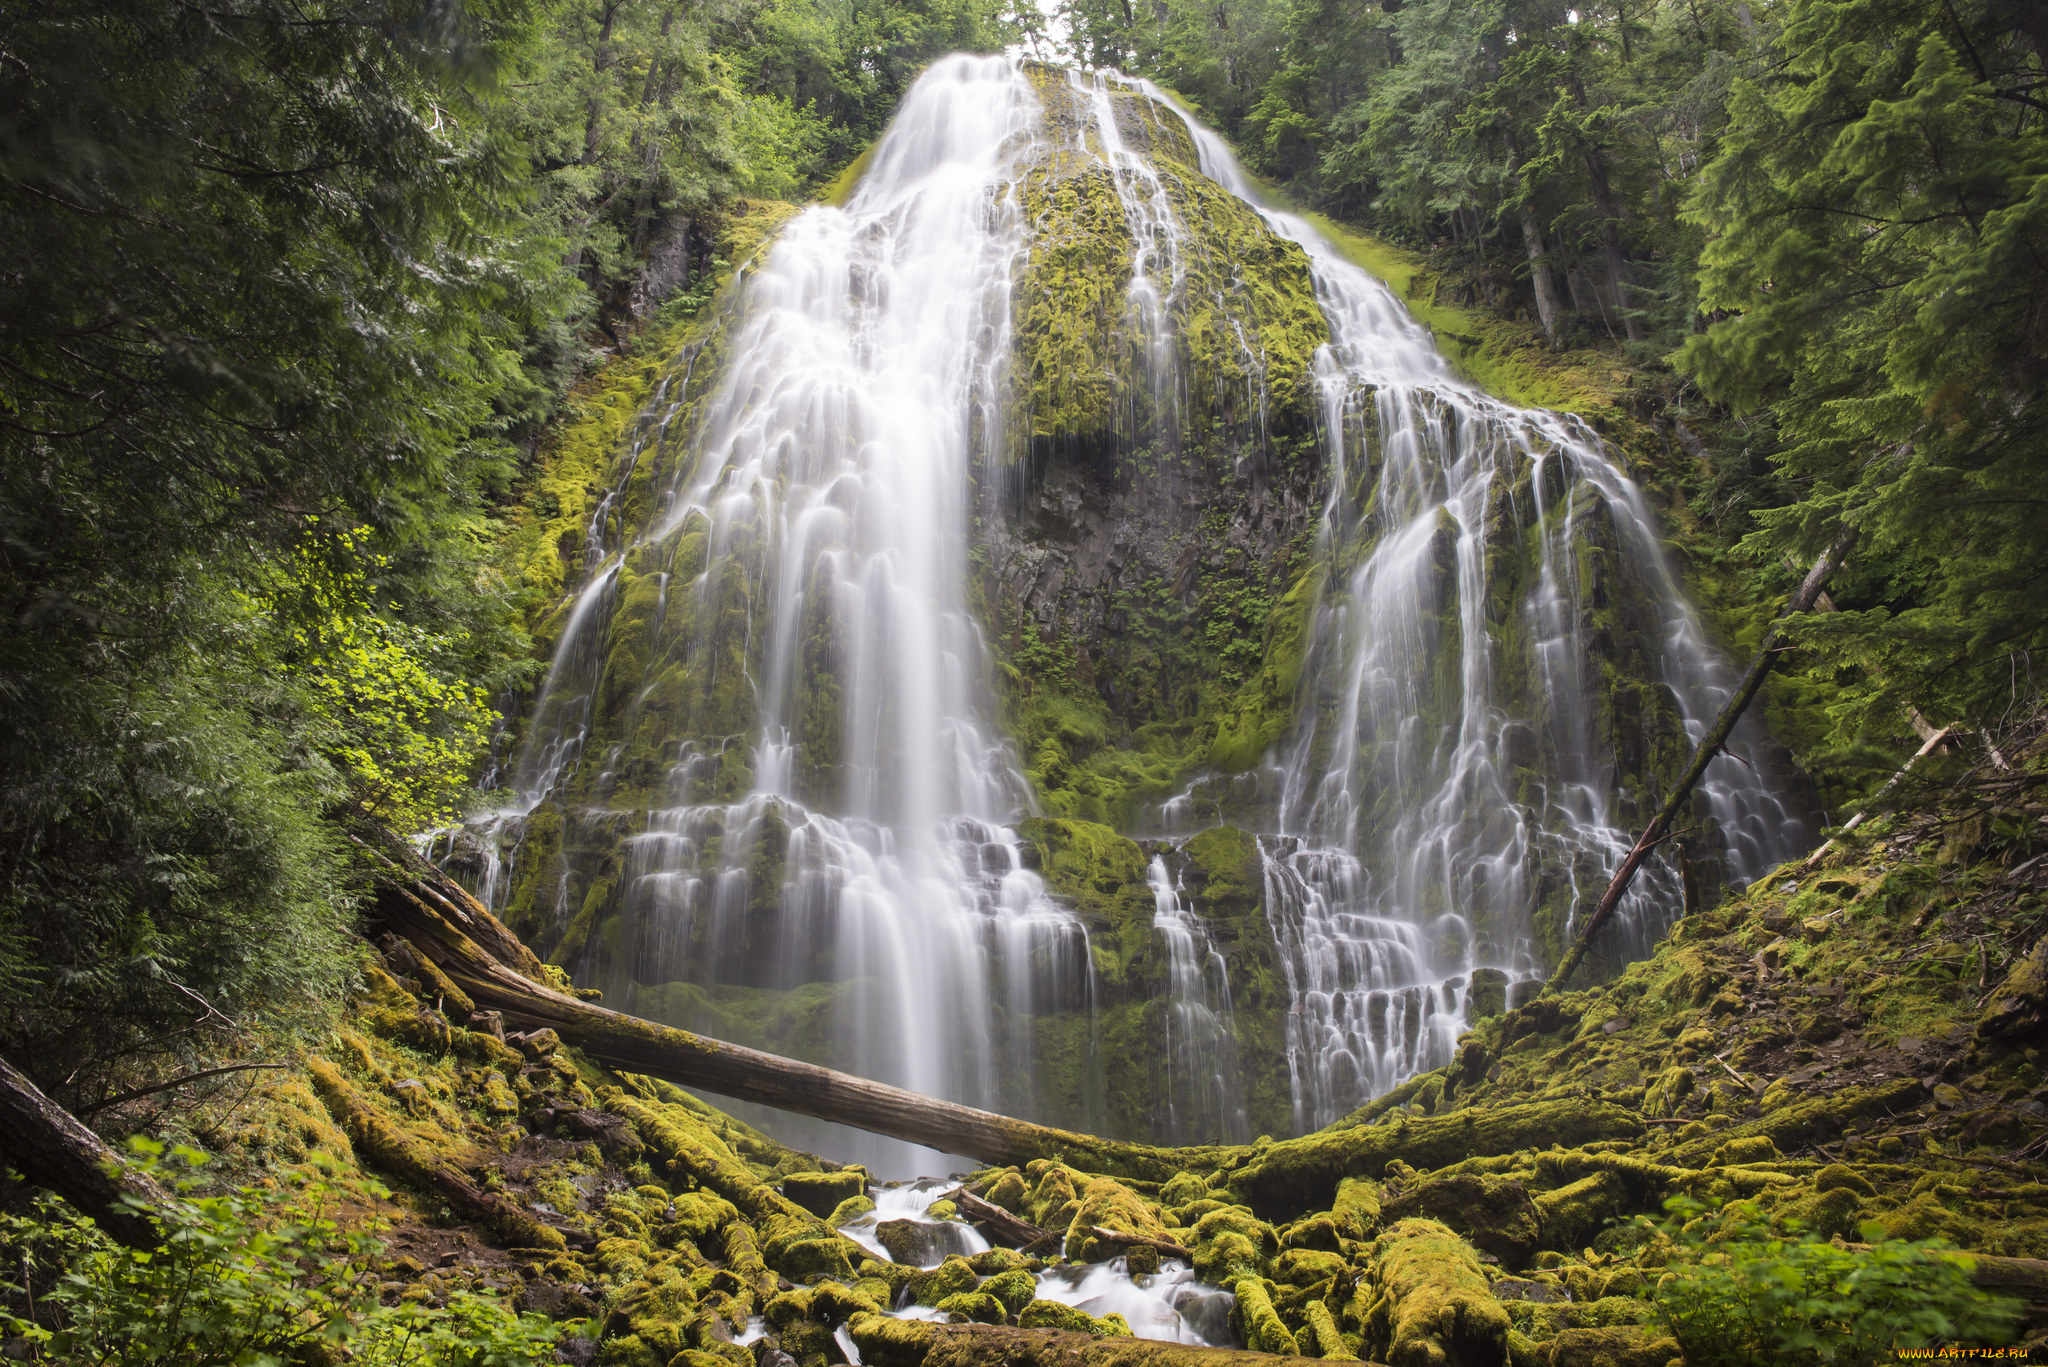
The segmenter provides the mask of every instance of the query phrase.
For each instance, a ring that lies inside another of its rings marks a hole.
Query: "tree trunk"
[[[1557,322],[1559,305],[1549,263],[1547,247],[1532,207],[1525,203],[1521,209],[1521,221],[1538,315],[1549,346],[1553,351],[1559,349],[1560,343]]]
[[[396,840],[369,842],[384,864],[372,916],[437,966],[482,1012],[499,1011],[506,1026],[553,1029],[562,1039],[608,1066],[901,1139],[994,1164],[1021,1164],[1040,1157],[1065,1161],[1090,1172],[1164,1181],[1188,1166],[1215,1166],[1241,1146],[1171,1150],[1095,1137],[1019,1120],[635,1018],[583,1001],[544,985],[539,961],[463,888]]]
[[[0,1058],[0,1155],[29,1181],[58,1194],[122,1244],[145,1251],[161,1243],[154,1223],[130,1205],[126,1197],[154,1207],[166,1205],[171,1197],[153,1181],[133,1171],[107,1144],[7,1062]]]
[[[1593,940],[1614,912],[1643,862],[1670,831],[1679,810],[1711,762],[1724,747],[1734,727],[1762,685],[1776,659],[1777,642],[1784,618],[1810,610],[1830,575],[1845,558],[1856,537],[1855,528],[1844,529],[1826,552],[1818,559],[1762,641],[1756,657],[1658,811],[1618,869],[1585,928],[1545,987],[1545,991],[1560,991],[1587,954]]]

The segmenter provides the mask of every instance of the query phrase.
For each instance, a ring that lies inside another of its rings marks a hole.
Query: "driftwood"
[[[365,844],[383,862],[372,918],[405,941],[472,1001],[475,1012],[499,1012],[506,1026],[553,1029],[562,1039],[608,1066],[897,1138],[994,1164],[1020,1164],[1040,1158],[1066,1162],[1090,1172],[1164,1182],[1187,1166],[1213,1167],[1242,1149],[1227,1147],[1173,1150],[1116,1141],[1023,1121],[623,1015],[547,986],[539,960],[464,889],[407,847]]]
[[[963,1215],[982,1228],[997,1241],[1021,1248],[1031,1246],[1057,1237],[1054,1233],[1037,1226],[970,1192],[963,1186],[943,1195],[940,1199],[952,1201]]]
[[[1167,1255],[1191,1261],[1193,1257],[1191,1250],[1172,1241],[1134,1233],[1128,1233],[1100,1226],[1089,1226],[1089,1233],[1098,1241],[1125,1246],[1149,1247]]]
[[[1676,817],[1712,760],[1723,750],[1735,726],[1775,665],[1783,620],[1812,608],[1829,577],[1840,565],[1856,540],[1855,528],[1844,529],[1824,554],[1817,560],[1761,642],[1757,654],[1657,812],[1617,870],[1585,928],[1546,985],[1545,991],[1560,991],[1587,955],[1595,937],[1610,919],[1644,861],[1670,833]]]
[[[119,1242],[137,1249],[152,1249],[162,1242],[153,1221],[134,1209],[124,1197],[160,1208],[172,1199],[158,1184],[129,1167],[107,1144],[4,1060],[0,1058],[0,1155],[28,1180],[63,1197]]]

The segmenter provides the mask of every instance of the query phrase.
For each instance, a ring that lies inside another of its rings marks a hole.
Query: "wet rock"
[[[1503,1277],[1491,1283],[1491,1290],[1495,1298],[1504,1302],[1520,1301],[1538,1304],[1564,1303],[1567,1299],[1566,1293],[1556,1286],[1546,1282],[1512,1277]]]
[[[923,1222],[907,1219],[896,1219],[878,1223],[874,1234],[893,1262],[917,1268],[929,1261],[936,1249],[930,1226]]]
[[[792,1173],[782,1178],[781,1191],[792,1201],[809,1212],[822,1218],[830,1216],[841,1203],[853,1198],[867,1196],[868,1174],[860,1167],[849,1167],[834,1173]]]
[[[943,1313],[960,1316],[971,1322],[989,1324],[1004,1324],[1011,1311],[1002,1300],[991,1294],[980,1291],[954,1293],[946,1297],[937,1304],[936,1308]]]

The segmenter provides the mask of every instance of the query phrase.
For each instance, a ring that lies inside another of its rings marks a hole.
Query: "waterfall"
[[[1320,1125],[1448,1055],[1464,1022],[1537,973],[1618,864],[1659,773],[1703,731],[1730,682],[1667,566],[1642,495],[1577,419],[1505,405],[1460,381],[1390,292],[1297,218],[1265,208],[1222,144],[1150,87],[1107,72],[1034,73],[1006,58],[942,58],[914,85],[845,207],[813,206],[790,218],[645,408],[575,551],[582,583],[550,622],[554,658],[499,775],[504,802],[437,846],[515,926],[536,928],[619,1008],[751,1043],[769,1036],[826,1065],[1008,1113],[1091,1126],[1101,1086],[1098,951],[1082,915],[1050,894],[1017,830],[1036,803],[997,713],[997,673],[981,627],[976,530],[1029,465],[1017,281],[1046,245],[1025,200],[1097,193],[1132,245],[1107,375],[1078,377],[1125,442],[1170,445],[1196,416],[1253,460],[1265,450],[1275,359],[1231,271],[1198,219],[1224,208],[1283,242],[1295,308],[1322,338],[1295,412],[1314,412],[1327,474],[1315,555],[1327,572],[1311,617],[1293,728],[1260,774],[1222,779],[1234,814],[1256,807],[1264,912],[1240,899],[1286,992],[1285,1059],[1242,1056],[1226,953],[1252,953],[1242,921],[1213,936],[1164,856],[1150,859],[1151,933],[1165,971],[1162,1131],[1190,1141],[1244,1136],[1252,1126],[1240,1094],[1251,1070],[1287,1067],[1296,1127]],[[1720,760],[1701,789],[1694,837],[1717,876],[1740,882],[1787,853],[1799,833],[1753,765]],[[1669,916],[1674,874],[1656,863],[1639,880],[1607,947],[1639,951]],[[941,1156],[841,1131],[830,1151],[890,1171],[943,1171]],[[1223,815],[1196,783],[1157,813],[1164,834],[1184,839]],[[1185,334],[1200,315],[1200,364]]]
[[[1674,758],[1702,738],[1734,682],[1671,573],[1644,498],[1587,427],[1565,414],[1515,408],[1463,383],[1385,285],[1349,261],[1305,220],[1266,208],[1220,137],[1187,119],[1205,174],[1259,209],[1271,229],[1307,252],[1332,338],[1316,360],[1330,478],[1320,537],[1332,578],[1316,612],[1297,729],[1281,755],[1276,833],[1265,841],[1267,910],[1290,984],[1289,1062],[1297,1128],[1325,1125],[1414,1073],[1446,1063],[1478,983],[1534,979],[1545,966],[1533,940],[1546,914],[1553,943],[1574,935],[1655,804],[1640,788],[1625,807],[1618,797],[1647,764],[1622,764],[1594,713],[1621,706],[1590,668],[1592,636],[1632,610],[1655,649],[1647,671],[1664,696],[1639,702],[1643,713],[1668,712]],[[1762,737],[1747,721],[1732,750],[1710,766],[1694,805],[1727,882],[1744,883],[1796,850],[1804,832],[1750,760]],[[1630,957],[1645,951],[1680,899],[1672,867],[1656,860],[1639,875],[1602,947]],[[1526,537],[1534,542],[1534,574],[1517,584],[1510,572]],[[1147,82],[1132,82],[1163,106],[1172,102]]]
[[[1243,1142],[1251,1137],[1242,1098],[1239,1060],[1227,968],[1205,925],[1188,905],[1160,856],[1153,857],[1146,873],[1154,901],[1153,927],[1165,945],[1168,961],[1168,992],[1163,1003],[1166,1131],[1176,1143]]]

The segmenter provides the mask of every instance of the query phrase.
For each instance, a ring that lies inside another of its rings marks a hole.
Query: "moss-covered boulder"
[[[1441,1222],[1511,1269],[1521,1268],[1543,1239],[1543,1220],[1523,1181],[1510,1178],[1465,1174],[1432,1178],[1388,1196],[1382,1215],[1390,1222],[1421,1215]]]
[[[1069,1225],[1064,1254],[1074,1261],[1099,1262],[1124,1255],[1131,1246],[1127,1243],[1103,1238],[1094,1231],[1101,1229],[1162,1240],[1168,1239],[1168,1231],[1156,1214],[1155,1208],[1129,1188],[1111,1178],[1097,1178],[1090,1181],[1080,1195],[1080,1201]]]
[[[1663,1367],[1680,1354],[1676,1340],[1639,1327],[1565,1328],[1542,1347],[1537,1360],[1541,1367]]]
[[[947,1296],[977,1290],[980,1281],[964,1258],[954,1255],[946,1258],[938,1267],[918,1273],[907,1280],[906,1292],[912,1303],[937,1307]]]
[[[816,1172],[794,1173],[784,1177],[780,1185],[784,1195],[801,1207],[822,1218],[831,1216],[840,1205],[848,1200],[867,1196],[868,1174],[860,1167],[848,1167],[835,1172]]]
[[[948,1315],[959,1316],[971,1322],[990,1324],[1003,1324],[1011,1312],[1004,1302],[993,1295],[980,1291],[969,1291],[948,1295],[937,1303],[936,1309]]]

